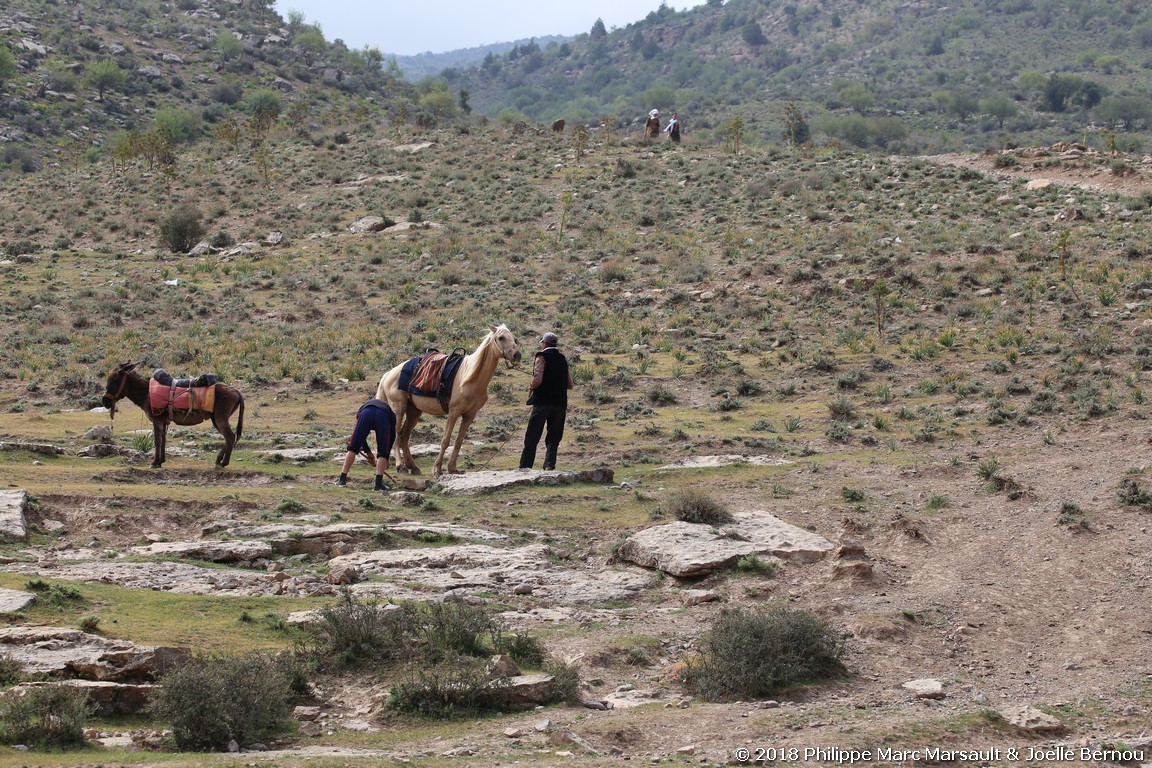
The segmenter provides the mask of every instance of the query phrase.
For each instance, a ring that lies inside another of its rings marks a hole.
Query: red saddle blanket
[[[170,409],[184,411],[196,410],[210,412],[214,409],[215,384],[207,387],[182,387],[165,385],[153,379],[149,379],[149,404],[152,412],[162,412]]]
[[[434,394],[440,389],[442,374],[448,355],[440,352],[429,352],[420,362],[412,377],[411,388]]]

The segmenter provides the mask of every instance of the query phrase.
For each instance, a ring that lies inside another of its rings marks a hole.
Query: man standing
[[[538,444],[546,426],[547,432],[545,439],[546,451],[543,466],[544,470],[555,470],[558,448],[563,435],[567,404],[567,393],[574,385],[567,359],[557,348],[559,338],[555,333],[547,332],[541,338],[541,349],[535,356],[529,397],[527,402],[532,408],[524,439],[524,445],[519,465],[520,469],[531,469],[534,462]]]
[[[347,452],[340,475],[335,484],[346,487],[349,472],[358,454],[363,453],[368,462],[376,465],[376,473],[374,490],[380,491],[385,490],[383,482],[384,474],[389,465],[389,454],[395,441],[396,423],[394,412],[384,400],[373,399],[364,403],[358,411],[354,431],[347,444]],[[378,457],[373,455],[368,443],[368,437],[371,432],[376,432]]]

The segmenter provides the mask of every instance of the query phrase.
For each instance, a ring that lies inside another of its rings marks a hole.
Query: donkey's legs
[[[154,452],[154,459],[151,468],[160,468],[166,459],[166,440],[167,422],[156,418],[153,422]]]
[[[216,468],[222,468],[228,466],[232,452],[236,442],[236,436],[229,422],[229,416],[223,416],[218,419],[214,414],[212,422],[217,431],[224,437],[224,446],[219,453],[216,459]]]

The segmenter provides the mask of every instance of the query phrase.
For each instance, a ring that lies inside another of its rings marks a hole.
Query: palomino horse
[[[244,411],[244,398],[240,391],[226,384],[216,384],[214,406],[212,413],[196,410],[166,410],[157,415],[150,408],[148,379],[133,370],[139,363],[128,362],[115,367],[108,377],[102,403],[114,417],[116,403],[122,398],[126,397],[146,412],[153,425],[154,443],[154,458],[151,468],[160,468],[166,459],[166,434],[170,422],[185,426],[196,425],[210,418],[214,427],[225,438],[225,445],[216,458],[216,468],[222,468],[228,466],[234,446],[242,434]],[[230,416],[238,410],[239,414],[234,433],[229,423]]]
[[[488,398],[488,387],[501,358],[510,366],[519,364],[521,356],[515,337],[505,324],[495,327],[489,326],[490,331],[473,352],[465,356],[453,382],[446,412],[436,397],[411,394],[398,387],[403,363],[385,373],[379,383],[375,398],[387,401],[399,420],[395,449],[397,469],[405,469],[414,474],[420,473],[412,457],[409,445],[409,438],[422,413],[447,416],[445,428],[434,470],[435,476],[441,476],[443,462],[456,422],[460,420],[460,426],[448,464],[448,473],[457,474],[457,458],[467,431]]]

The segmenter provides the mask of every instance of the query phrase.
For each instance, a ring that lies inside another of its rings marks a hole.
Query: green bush
[[[160,223],[160,243],[174,253],[187,253],[194,247],[205,234],[205,228],[202,222],[203,215],[199,210],[191,206],[184,205],[177,208]]]
[[[702,646],[701,653],[685,670],[685,681],[698,695],[709,700],[767,698],[790,686],[832,678],[846,672],[842,660],[845,650],[843,637],[822,619],[807,611],[784,608],[751,610],[725,610],[713,625]]]
[[[687,489],[676,493],[669,499],[668,510],[676,519],[685,522],[707,524],[713,525],[732,522],[734,518],[724,504],[694,489]]]
[[[0,688],[9,688],[23,681],[24,677],[23,668],[19,661],[8,656],[0,656]]]
[[[474,659],[455,657],[433,666],[414,664],[408,668],[406,678],[391,688],[387,705],[395,711],[424,717],[439,718],[469,715],[484,711],[501,711],[507,702],[507,683],[500,680],[488,680],[484,663]]]
[[[470,605],[456,598],[433,603],[411,602],[398,606],[386,607],[373,600],[359,600],[346,590],[339,602],[321,609],[317,619],[309,627],[308,651],[322,664],[353,667],[372,662],[398,662],[419,661],[432,664],[459,657],[485,658],[496,653],[508,654],[521,665],[534,666],[541,664],[546,656],[538,639],[524,633],[508,633],[485,607]]]
[[[400,658],[404,652],[405,636],[402,610],[394,608],[387,609],[375,600],[358,600],[346,589],[339,602],[320,609],[317,620],[307,627],[311,638],[310,651],[322,664],[351,667],[374,661]]]
[[[171,724],[176,747],[185,751],[206,751],[225,750],[232,739],[242,746],[277,736],[288,727],[292,705],[293,670],[287,663],[268,654],[253,653],[239,656],[211,655],[196,657],[162,679],[161,687],[152,704],[153,713]]]
[[[60,685],[28,687],[22,694],[8,693],[0,699],[0,743],[33,746],[39,749],[60,749],[84,746],[83,722],[89,713],[87,701],[87,692],[73,687]]]

